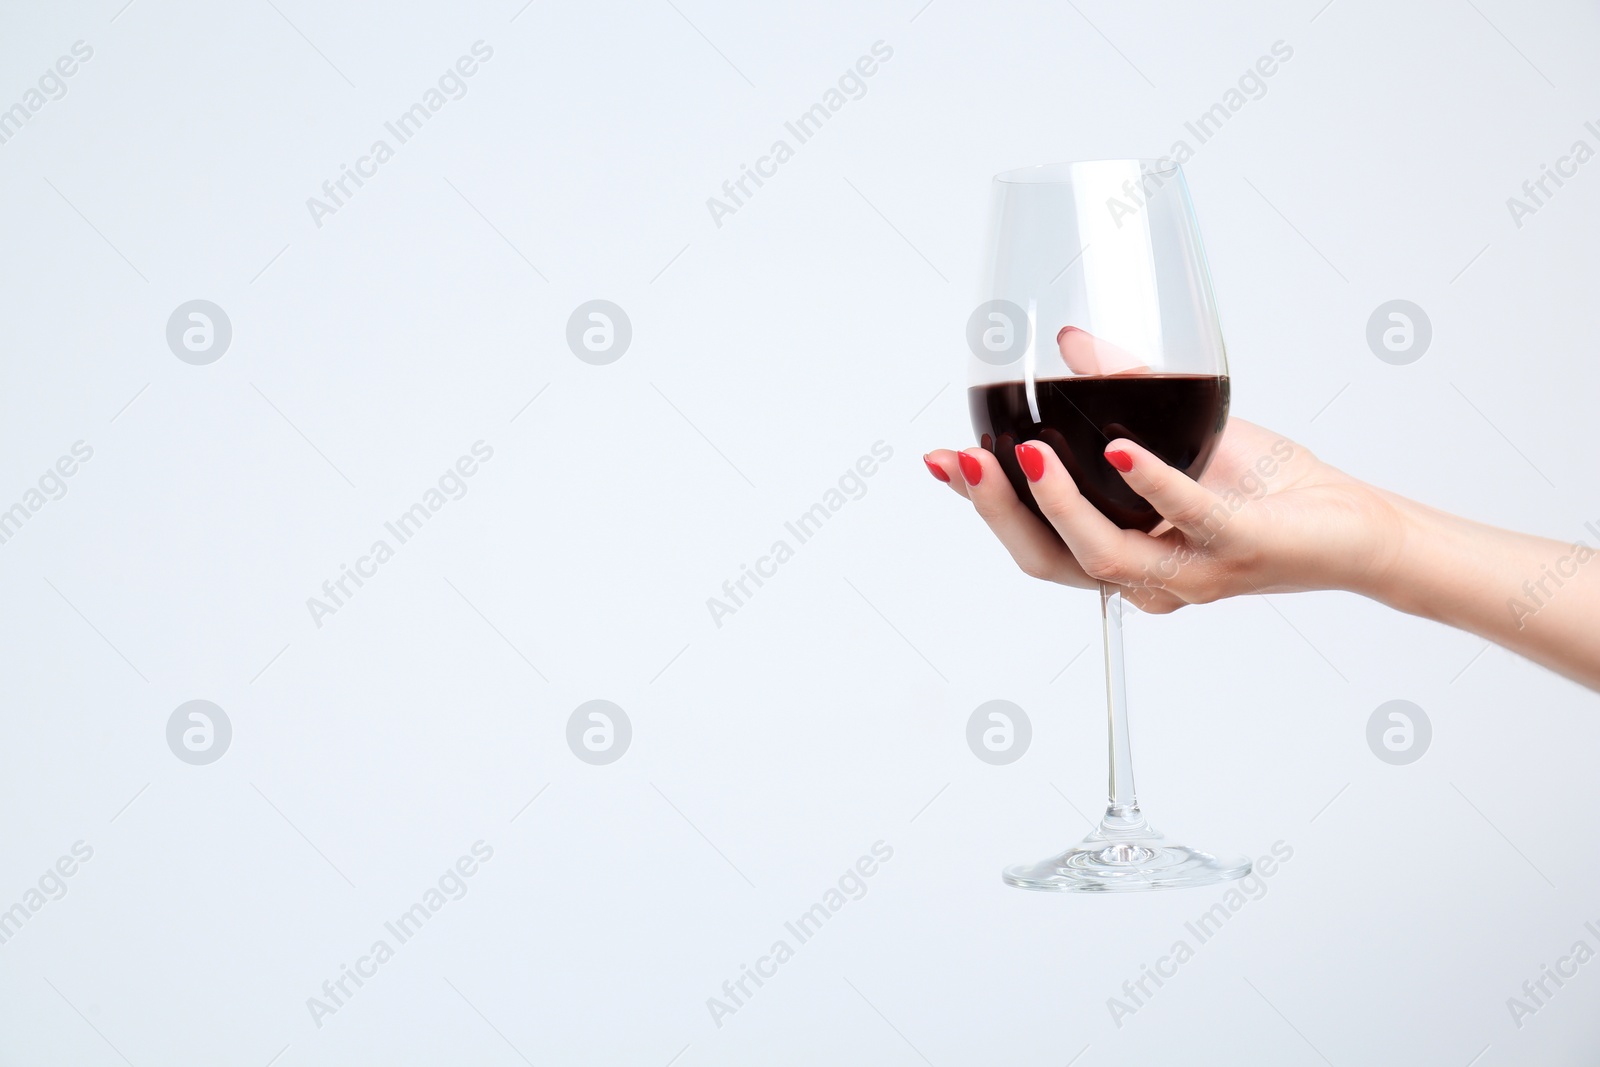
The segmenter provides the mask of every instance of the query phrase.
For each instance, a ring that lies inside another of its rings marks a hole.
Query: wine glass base
[[[1143,832],[1107,834],[1103,825],[1076,847],[1037,863],[1010,866],[1001,873],[1003,881],[1018,888],[1059,892],[1127,892],[1196,887],[1238,879],[1250,873],[1251,862],[1243,857],[1222,859],[1183,845],[1168,843],[1162,835],[1144,826]]]

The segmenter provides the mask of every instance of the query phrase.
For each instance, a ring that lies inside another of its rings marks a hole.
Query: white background
[[[1006,889],[997,870],[1071,843],[1102,799],[1105,745],[1094,597],[1024,579],[964,503],[927,477],[920,452],[970,443],[961,378],[992,172],[1050,160],[1161,155],[1279,39],[1294,56],[1187,166],[1225,321],[1237,414],[1275,428],[1357,475],[1470,517],[1572,541],[1600,514],[1591,444],[1599,164],[1590,164],[1519,230],[1504,203],[1597,120],[1593,7],[1480,0],[1204,5],[881,3],[412,4],[98,2],[7,7],[0,30],[0,108],[15,102],[79,39],[95,54],[0,152],[0,508],[14,503],[79,439],[94,456],[0,551],[5,727],[0,753],[0,909],[17,902],[76,840],[94,855],[0,950],[0,1061],[9,1064],[994,1064],[1561,1064],[1587,1062],[1600,1040],[1600,964],[1589,964],[1519,1029],[1505,1003],[1600,920],[1595,695],[1470,637],[1337,593],[1239,601],[1129,623],[1132,711],[1141,798],[1158,826],[1198,847],[1259,856],[1281,839],[1294,857],[1135,1014],[1115,1026],[1106,1001],[1172,946],[1222,889],[1097,900]],[[467,86],[319,229],[305,205],[480,38],[495,50]],[[453,900],[319,1028],[306,1003],[480,838],[495,852]],[[879,839],[894,858],[738,1012],[715,1025],[706,1004]],[[705,605],[880,439],[894,458],[736,614],[715,627]],[[480,439],[495,457],[319,629],[305,604]],[[894,57],[720,229],[705,203],[881,39]],[[632,319],[633,345],[609,367],[580,363],[564,342],[567,316],[589,299],[615,300]],[[966,748],[967,715],[996,697],[1028,709],[1035,740],[1020,762],[989,767]],[[1427,310],[1435,338],[1419,363],[1383,364],[1364,341],[1372,309],[1401,297]],[[1372,709],[1401,697],[1427,710],[1433,746],[1410,767],[1381,763],[1364,740]],[[580,763],[564,741],[572,709],[601,697],[627,710],[632,747],[609,767]],[[196,297],[226,309],[234,340],[218,362],[192,367],[167,349],[168,315]],[[191,767],[167,748],[167,718],[188,699],[216,701],[234,727],[223,759]]]

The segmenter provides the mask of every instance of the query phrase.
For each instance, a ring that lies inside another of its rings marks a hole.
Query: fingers
[[[1168,465],[1153,453],[1128,439],[1118,438],[1108,445],[1105,454],[1108,461],[1121,472],[1124,481],[1175,528],[1197,545],[1207,545],[1219,532],[1232,513],[1220,497]]]
[[[958,452],[947,449],[936,449],[924,455],[924,462],[933,478],[946,484],[956,493],[964,498],[968,497],[967,485],[959,470]]]
[[[1251,541],[1251,531],[1235,530],[1226,543],[1213,543],[1229,522],[1245,522],[1249,517],[1133,441],[1121,437],[1110,443],[1102,461],[1118,470],[1128,486],[1150,503],[1169,525],[1166,532],[1155,535],[1119,528],[1082,495],[1052,446],[1037,440],[1017,447],[1017,457],[1030,494],[1049,524],[1044,523],[1022,502],[995,456],[985,449],[937,450],[923,457],[931,473],[970,501],[1022,569],[1030,575],[1070,585],[1092,587],[1101,581],[1121,587],[1130,602],[1146,612],[1167,613],[1189,603],[1203,603],[1220,596],[1215,566]]]
[[[924,456],[929,469],[945,475],[953,489],[969,499],[983,519],[1023,571],[1031,576],[1066,584],[1089,587],[1094,584],[1078,565],[1065,545],[1020,501],[995,457],[983,448],[973,448],[959,453],[948,450],[937,450]]]
[[[1155,540],[1140,532],[1121,530],[1083,497],[1053,449],[1042,442],[1030,442],[1019,446],[1018,457],[1029,480],[1033,497],[1086,575],[1097,580],[1123,585],[1137,584],[1144,581],[1158,561],[1160,550]]]

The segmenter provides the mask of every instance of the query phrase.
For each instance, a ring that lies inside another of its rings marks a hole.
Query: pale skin
[[[1600,689],[1600,554],[1587,547],[1486,526],[1445,513],[1362,482],[1318,459],[1302,446],[1236,417],[1227,424],[1218,451],[1198,484],[1125,437],[1105,446],[1125,481],[1166,520],[1151,533],[1120,530],[1084,498],[1052,449],[1041,441],[1029,442],[1033,457],[1019,455],[1047,525],[1022,504],[990,451],[937,449],[924,457],[931,471],[972,504],[1025,573],[1038,578],[1089,589],[1108,582],[1146,612],[1161,613],[1242,594],[1321,590],[1350,590],[1405,612],[1470,631],[1594,689]]]

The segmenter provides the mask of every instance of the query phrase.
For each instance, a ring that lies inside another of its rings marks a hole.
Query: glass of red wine
[[[995,455],[1021,500],[1043,519],[1014,451],[1018,443],[1039,442],[1052,447],[1086,499],[1121,528],[1151,532],[1164,520],[1128,486],[1102,454],[1112,439],[1130,438],[1197,480],[1218,446],[1228,415],[1229,383],[1223,342],[1193,207],[1181,169],[1169,160],[1115,160],[1035,166],[996,175],[989,259],[983,277],[985,296],[968,322],[970,411],[980,444]],[[1191,887],[1240,878],[1252,869],[1248,859],[1218,857],[1168,840],[1146,821],[1135,796],[1125,693],[1122,641],[1123,598],[1117,587],[1101,582],[1110,764],[1107,809],[1098,826],[1079,844],[1037,863],[1008,867],[1002,877],[1009,885],[1038,890],[1107,892]]]

